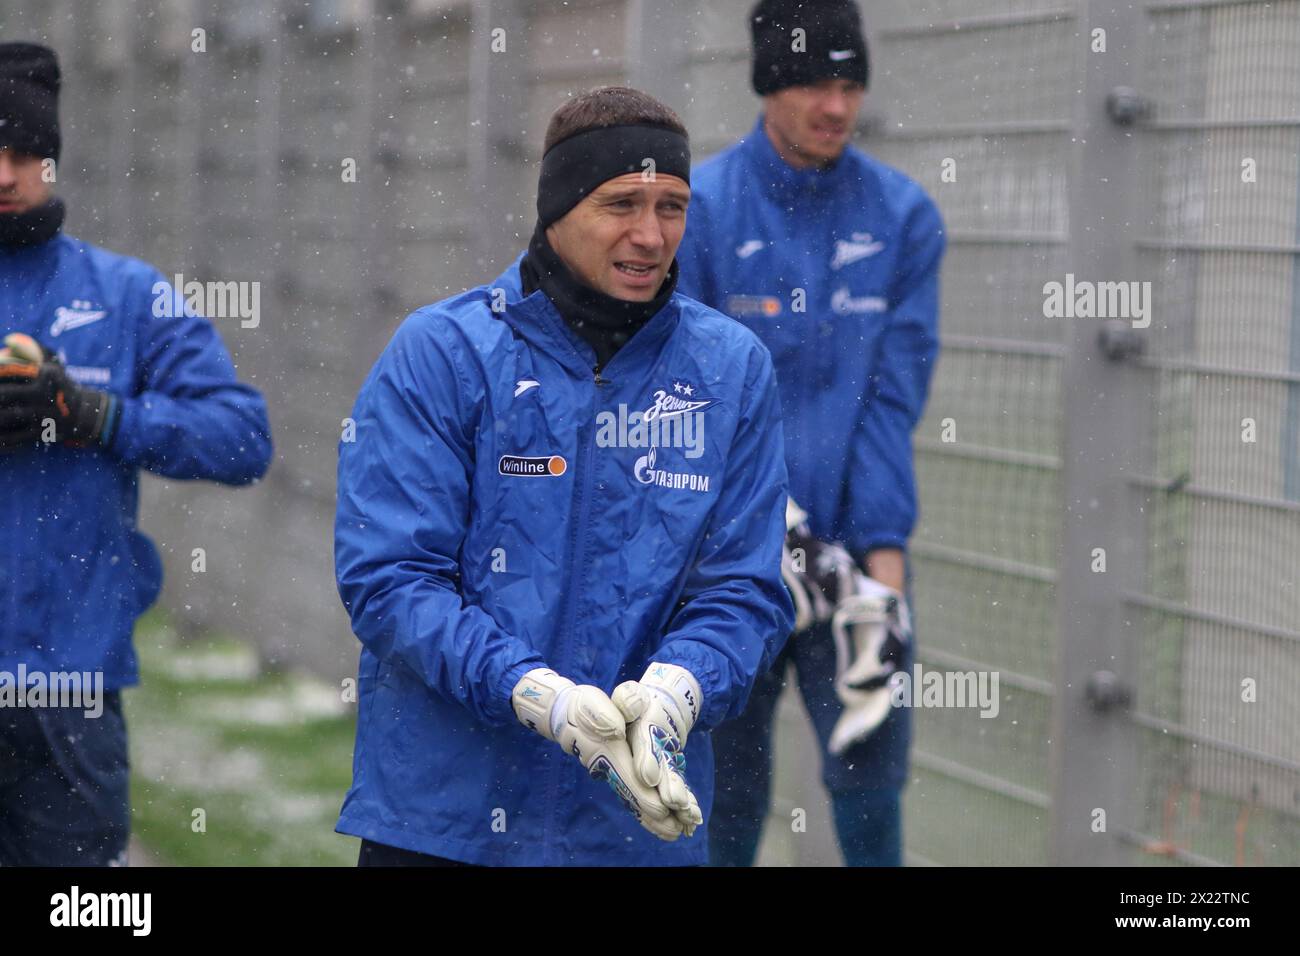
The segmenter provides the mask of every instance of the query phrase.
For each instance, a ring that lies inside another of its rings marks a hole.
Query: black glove
[[[98,442],[111,433],[118,412],[117,398],[110,393],[80,386],[72,380],[56,356],[46,355],[40,364],[0,364],[0,451],[12,451],[42,443],[46,437],[46,419],[54,422],[54,441],[78,445]]]
[[[839,544],[821,541],[813,536],[805,522],[801,521],[787,532],[782,563],[783,579],[791,593],[796,613],[794,632],[799,633],[815,624],[830,620],[837,606],[843,598],[853,593],[854,564],[848,552]]]

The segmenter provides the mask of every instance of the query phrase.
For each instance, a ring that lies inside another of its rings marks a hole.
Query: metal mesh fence
[[[1000,672],[1001,705],[994,720],[968,709],[922,710],[916,714],[915,772],[907,803],[906,843],[913,857],[934,863],[1031,864],[1048,860],[1051,722],[1056,664],[1055,567],[1059,548],[1062,324],[1042,317],[1042,283],[1067,271],[1068,195],[1077,25],[1060,4],[891,4],[872,9],[878,77],[873,93],[878,113],[866,148],[917,178],[939,202],[949,230],[949,252],[944,264],[941,321],[943,349],[927,411],[915,437],[921,516],[912,546],[917,584],[919,660],[925,668]]]
[[[917,179],[938,202],[950,231],[940,310],[943,351],[916,447],[922,517],[912,546],[922,666],[1000,674],[999,716],[984,720],[975,709],[920,709],[904,823],[911,863],[1030,864],[1116,858],[1061,848],[1054,835],[1084,808],[1064,784],[1088,735],[1119,730],[1117,799],[1103,840],[1130,863],[1294,864],[1300,861],[1300,12],[1298,0],[1124,4],[1139,25],[1136,85],[1154,111],[1131,129],[1141,159],[1122,173],[1136,198],[1131,212],[1082,237],[1087,200],[1121,184],[1094,181],[1081,161],[1089,122],[1078,95],[1084,76],[1119,67],[1090,49],[1092,30],[1110,16],[1087,0],[879,0],[865,5],[874,71],[859,144]],[[331,533],[336,442],[364,373],[407,311],[492,277],[527,242],[543,123],[571,92],[614,81],[641,84],[680,109],[700,159],[747,133],[760,107],[748,85],[747,0],[688,5],[683,0],[222,2],[104,0],[98,4],[0,2],[0,36],[43,39],[59,49],[65,69],[63,194],[69,198],[69,232],[155,263],[166,275],[260,281],[262,327],[219,326],[245,377],[268,393],[279,460],[256,492],[150,481],[142,513],[167,563],[165,602],[184,621],[252,636],[271,660],[307,664],[337,680],[353,674],[356,650],[332,584]],[[1081,427],[1065,397],[1090,379],[1066,375],[1076,320],[1044,318],[1044,283],[1078,271],[1081,243],[1130,247],[1132,276],[1153,283],[1153,320],[1135,373],[1143,377],[1138,469],[1111,463],[1109,448],[1095,450],[1110,491],[1092,507],[1121,515],[1122,537],[1105,541],[1119,584],[1115,623],[1062,622],[1062,599],[1081,582],[1060,572],[1069,535],[1067,436]],[[836,859],[805,716],[792,699],[781,707],[776,790],[764,861],[830,862]],[[1093,670],[1115,666],[1133,704],[1086,723],[1068,715]],[[794,806],[820,822],[798,841],[785,825]],[[1104,627],[1122,631],[1123,661],[1107,663]],[[1088,669],[1063,654],[1065,641],[1098,650]],[[208,550],[207,573],[192,574],[189,554],[199,543]],[[194,27],[206,29],[206,53],[192,50]],[[504,29],[504,50],[487,52],[495,28]],[[356,183],[340,178],[348,160],[356,161]]]
[[[1133,861],[1293,865],[1300,859],[1300,629],[1300,496],[1296,480],[1300,398],[1300,232],[1300,3],[1151,4],[1144,9],[1148,44],[1161,55],[1144,58],[1146,85],[1155,103],[1145,180],[1152,216],[1140,243],[1144,271],[1152,278],[1163,320],[1148,357],[1154,403],[1152,472],[1132,482],[1147,518],[1148,576],[1129,598],[1142,623],[1133,725],[1141,752],[1134,786],[1135,831],[1126,833]]]

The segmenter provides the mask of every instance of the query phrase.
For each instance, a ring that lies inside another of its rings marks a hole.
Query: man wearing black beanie
[[[58,117],[59,69],[52,50],[38,45],[25,43],[0,44],[0,153],[6,157],[5,173],[0,176],[0,244],[11,247],[42,242],[53,236],[62,225],[64,210],[62,201],[50,195],[48,184],[59,157],[61,145]]]
[[[712,861],[723,866],[752,864],[769,801],[771,722],[787,669],[792,664],[823,751],[823,781],[830,792],[840,846],[849,865],[896,865],[901,862],[900,794],[907,777],[910,712],[889,706],[889,675],[913,666],[905,548],[917,515],[910,436],[922,413],[937,352],[938,273],[945,246],[944,225],[932,200],[913,180],[849,145],[870,76],[868,50],[855,0],[762,0],[751,11],[752,83],[764,106],[750,135],[693,170],[691,219],[679,253],[681,290],[752,328],[771,350],[783,396],[783,423],[792,500],[786,579],[798,609],[797,631],[757,684],[745,714],[715,733],[720,779],[710,836]]]
[[[1,43],[0,48],[0,420],[0,494],[11,516],[0,527],[0,840],[0,866],[112,865],[125,863],[129,829],[127,741],[120,692],[138,680],[132,627],[161,589],[161,564],[152,543],[137,528],[137,481],[140,468],[171,478],[204,478],[234,485],[249,483],[265,473],[271,452],[265,406],[258,392],[238,382],[229,356],[211,324],[188,309],[155,268],[63,234],[64,204],[51,194],[61,145],[58,117],[60,70],[53,50],[32,43]]]

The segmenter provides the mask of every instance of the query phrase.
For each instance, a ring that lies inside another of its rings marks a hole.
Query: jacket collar
[[[740,147],[757,176],[757,181],[770,196],[781,201],[823,201],[835,196],[840,188],[852,173],[852,164],[846,161],[851,146],[847,147],[835,163],[824,169],[813,168],[797,169],[782,159],[772,144],[764,128],[764,114],[760,113],[752,131],[740,141]]]
[[[21,273],[25,270],[47,268],[46,264],[58,263],[58,257],[66,239],[66,234],[61,231],[46,241],[30,245],[13,247],[0,245],[0,265]]]
[[[487,289],[490,301],[493,289],[502,289],[506,308],[497,315],[523,338],[580,376],[591,378],[596,364],[595,352],[589,344],[565,322],[552,302],[540,288],[524,297],[519,266],[527,251],[521,253]],[[680,319],[679,294],[675,293],[660,310],[637,331],[601,371],[601,378],[610,380],[629,362],[657,351],[676,329]]]

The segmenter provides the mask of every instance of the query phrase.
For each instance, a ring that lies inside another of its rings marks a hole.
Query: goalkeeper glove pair
[[[901,668],[911,636],[910,612],[904,596],[862,572],[842,545],[818,540],[810,531],[806,514],[791,499],[787,503],[787,532],[781,571],[796,610],[795,636],[829,620],[836,653],[835,692],[843,707],[828,743],[829,752],[838,756],[870,736],[889,714],[891,689],[888,681]]]
[[[607,783],[626,808],[650,832],[669,843],[682,835],[690,837],[703,819],[697,800],[683,778],[685,741],[698,716],[701,693],[697,680],[685,669],[672,664],[652,663],[641,680],[623,682],[609,696],[593,685],[578,685],[548,669],[536,669],[526,673],[513,690],[512,702],[519,721],[573,755],[593,778]]]

